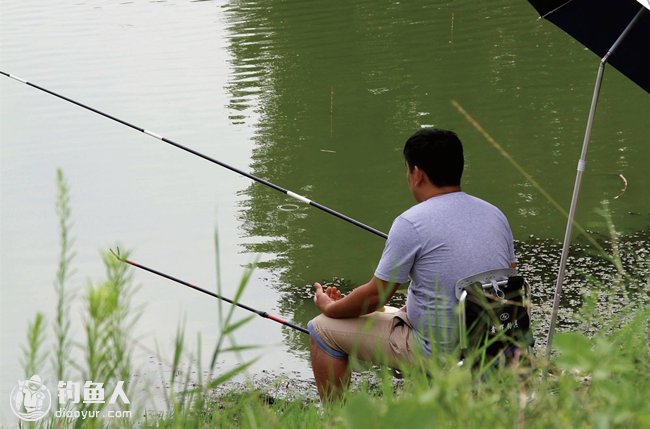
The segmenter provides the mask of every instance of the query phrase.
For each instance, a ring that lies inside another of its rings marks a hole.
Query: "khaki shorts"
[[[312,338],[323,351],[336,358],[347,359],[350,354],[361,360],[396,367],[401,364],[410,363],[414,361],[415,350],[419,345],[414,332],[408,321],[404,308],[394,312],[375,312],[356,318],[338,319],[330,318],[322,314],[311,320],[307,326]]]

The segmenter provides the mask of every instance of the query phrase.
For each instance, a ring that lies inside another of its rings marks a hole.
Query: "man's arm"
[[[331,295],[323,291],[322,286],[316,282],[315,286],[316,290],[314,298],[315,303],[322,313],[331,318],[349,318],[356,317],[373,312],[385,304],[393,295],[400,285],[397,283],[390,283],[373,276],[370,281],[356,288],[349,294],[337,300],[332,299]]]

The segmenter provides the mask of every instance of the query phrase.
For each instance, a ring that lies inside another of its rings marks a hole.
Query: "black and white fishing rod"
[[[180,284],[231,304],[256,314],[264,318],[269,319],[298,331],[309,334],[308,330],[303,327],[294,324],[274,315],[268,313],[264,311],[258,310],[238,302],[222,296],[197,286],[185,281],[164,273],[155,269],[145,266],[129,259],[121,256],[118,248],[117,252],[110,250],[116,258],[122,262],[154,274]]]
[[[248,178],[285,194],[293,198],[361,228],[385,239],[388,238],[386,234],[378,230],[323,205],[268,181],[234,167],[175,142],[154,132],[130,123],[111,115],[62,95],[14,75],[1,71],[1,74],[32,87],[93,112],[150,136],[204,159]]]

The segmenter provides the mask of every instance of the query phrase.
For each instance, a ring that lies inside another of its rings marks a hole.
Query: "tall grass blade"
[[[63,380],[67,378],[66,368],[69,362],[72,345],[70,334],[71,321],[70,316],[70,306],[73,296],[69,289],[68,283],[73,271],[69,268],[75,253],[71,249],[74,241],[70,238],[70,230],[72,225],[69,188],[62,169],[57,169],[56,176],[57,190],[56,211],[59,222],[59,232],[60,248],[58,269],[54,285],[57,303],[54,324],[55,347],[52,362],[57,380]]]

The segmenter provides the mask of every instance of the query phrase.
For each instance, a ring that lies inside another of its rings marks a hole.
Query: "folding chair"
[[[531,305],[529,285],[516,269],[498,269],[481,273],[459,280],[456,285],[455,293],[459,303],[459,319],[461,362],[473,351],[480,350],[489,361],[494,360],[496,364],[503,360],[508,364],[517,350],[527,349],[535,345],[530,326],[530,309]]]

